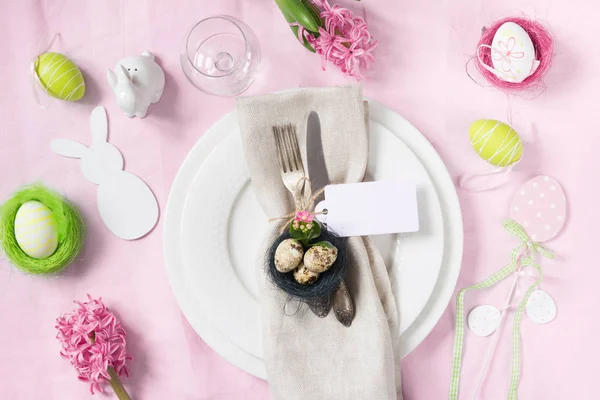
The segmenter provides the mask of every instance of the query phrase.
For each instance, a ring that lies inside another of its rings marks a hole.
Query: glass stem
[[[116,372],[112,366],[108,366],[108,372],[111,378],[109,382],[119,400],[132,400],[122,384]]]

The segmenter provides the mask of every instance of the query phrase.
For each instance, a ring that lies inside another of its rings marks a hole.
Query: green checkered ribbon
[[[516,400],[519,382],[521,365],[521,344],[520,327],[523,313],[530,295],[541,282],[543,275],[541,268],[535,261],[535,254],[539,253],[546,258],[554,258],[554,252],[543,247],[540,243],[532,241],[523,227],[515,221],[508,219],[503,222],[506,231],[520,240],[522,244],[511,251],[511,260],[509,264],[483,281],[460,290],[457,295],[456,316],[456,326],[451,383],[449,394],[449,400],[458,400],[462,356],[464,336],[464,297],[466,292],[470,290],[488,288],[501,281],[523,266],[530,266],[535,268],[539,273],[537,281],[528,288],[523,299],[516,309],[513,328],[513,355],[511,379],[508,400]]]

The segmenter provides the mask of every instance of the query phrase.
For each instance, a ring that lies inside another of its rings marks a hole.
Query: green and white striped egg
[[[39,56],[35,63],[35,70],[40,83],[44,89],[53,97],[67,101],[76,101],[82,98],[85,92],[85,83],[80,69],[69,59],[60,53],[48,52]]]
[[[507,167],[521,160],[523,149],[522,142],[517,132],[508,125],[499,121],[486,119],[482,119],[472,123],[469,129],[470,142],[475,150],[484,160],[497,167]]]
[[[58,246],[58,235],[57,222],[51,210],[41,202],[33,200],[23,203],[17,211],[14,223],[14,228],[15,238],[20,248],[29,256],[36,259],[42,259],[50,257],[56,250]]]

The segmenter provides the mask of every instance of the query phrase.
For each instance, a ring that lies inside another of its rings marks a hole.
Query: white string
[[[518,79],[514,74],[510,75],[491,67],[482,61],[480,51],[481,48],[489,48],[493,54],[494,52],[504,59],[507,62],[512,65],[511,59],[500,50],[494,47],[484,44],[480,44],[476,52],[479,63],[487,70],[502,79],[509,82],[514,82]]]
[[[498,55],[512,67],[512,62],[509,56],[500,50],[492,46],[484,44],[481,44],[477,49],[477,58],[482,67],[495,75],[499,78],[505,81],[513,83],[520,83],[527,78],[532,75],[536,71],[540,64],[539,60],[535,59],[533,60],[531,68],[527,75],[520,80],[514,73],[511,68],[511,74],[508,74],[495,68],[491,67],[482,61],[480,54],[480,48],[489,48],[492,54]]]
[[[519,161],[507,167],[498,167],[485,172],[474,174],[465,174],[460,177],[458,184],[460,188],[474,192],[480,192],[489,191],[501,187],[508,181],[508,175],[512,172],[513,168],[521,161]],[[477,181],[483,178],[494,176],[495,175],[500,175],[500,179],[493,183],[490,183],[486,185],[477,184]]]
[[[487,375],[488,369],[490,365],[498,343],[503,323],[508,310],[511,308],[512,297],[514,294],[518,280],[520,276],[520,272],[515,272],[516,275],[504,306],[502,309],[500,319],[498,325],[494,334],[492,343],[488,350],[482,371],[479,378],[473,395],[471,400],[475,400],[477,395],[478,394]]]
[[[512,126],[513,125],[512,114],[513,106],[513,102],[516,96],[513,94],[508,92],[506,93],[507,99],[507,120],[508,124]]]
[[[45,53],[51,48],[55,41],[60,35],[57,33],[53,35],[53,36],[48,45],[42,50],[41,49],[42,42],[46,39],[46,35],[39,40],[36,52],[36,57],[31,63],[30,67],[32,88],[33,93],[36,103],[40,108],[44,109],[48,109],[51,105],[49,94],[48,96],[49,87],[45,87],[43,92],[48,100],[47,105],[42,104],[40,99],[39,90],[40,86],[44,87],[38,76],[36,69],[38,60],[41,55]]]
[[[287,299],[283,306],[283,309],[284,315],[288,316],[292,316],[296,315],[299,311],[302,305],[302,302],[298,300],[293,298],[288,298],[290,299]],[[292,313],[291,314],[287,312],[288,304],[295,302],[296,304],[296,310]]]
[[[529,251],[525,248],[519,257],[519,264],[514,273],[515,277],[513,283],[505,301],[505,303],[502,309],[500,319],[497,327],[494,333],[493,340],[488,350],[485,361],[474,392],[471,400],[475,400],[484,382],[499,340],[500,334],[507,312],[511,307],[513,298],[519,278],[524,275],[520,262],[527,253]]]

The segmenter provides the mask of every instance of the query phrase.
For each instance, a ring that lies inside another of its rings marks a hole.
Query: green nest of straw
[[[22,188],[16,192],[4,204],[0,205],[0,245],[6,256],[15,266],[28,273],[39,275],[55,274],[62,270],[76,258],[83,246],[85,235],[85,227],[79,211],[59,194],[47,188],[41,184],[34,184]],[[58,246],[55,252],[49,257],[42,259],[37,259],[29,256],[20,248],[15,237],[14,223],[17,212],[23,203],[34,200],[39,201],[50,209],[57,223]]]

